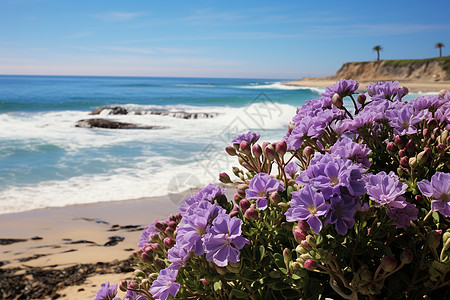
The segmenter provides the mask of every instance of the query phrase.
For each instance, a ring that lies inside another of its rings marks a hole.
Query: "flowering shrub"
[[[251,132],[237,136],[226,150],[229,155],[237,157],[241,167],[234,167],[236,193],[232,202],[225,197],[225,188],[212,184],[185,200],[178,215],[172,215],[164,222],[155,221],[144,230],[138,244],[139,250],[133,253],[137,266],[134,280],[121,282],[118,288],[127,293],[124,299],[166,299],[170,297],[185,299],[243,298],[260,299],[321,299],[325,297],[351,299],[396,298],[419,298],[450,294],[450,91],[443,91],[437,96],[422,96],[408,102],[401,100],[409,89],[398,86],[398,82],[380,82],[367,86],[367,93],[355,94],[360,85],[354,80],[341,80],[325,91],[319,99],[309,100],[297,112],[289,126],[286,136],[279,142],[258,144],[259,134]],[[114,299],[117,287],[106,283],[99,291],[96,299]],[[228,174],[222,172],[219,179],[225,183],[233,183]],[[344,106],[344,97],[354,105],[351,109]]]

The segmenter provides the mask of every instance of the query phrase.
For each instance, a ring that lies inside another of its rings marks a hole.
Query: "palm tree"
[[[442,48],[446,46],[444,44],[439,42],[440,43],[436,43],[435,46],[435,48],[439,48],[439,55],[440,53],[439,57],[442,57]]]
[[[384,50],[383,49],[380,45],[377,45],[373,47],[373,51],[376,51],[377,53],[377,59],[379,62],[380,58],[380,51]]]

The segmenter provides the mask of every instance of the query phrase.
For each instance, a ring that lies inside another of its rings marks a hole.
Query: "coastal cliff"
[[[351,79],[356,80],[360,83],[362,87],[373,82],[386,80],[399,81],[400,84],[408,86],[412,92],[437,92],[442,89],[450,89],[450,56],[435,58],[411,60],[387,60],[360,62],[350,62],[344,63],[335,75],[324,77],[306,77],[300,80],[285,82],[283,84],[292,86],[317,87],[321,87],[330,86],[340,79]]]
[[[450,80],[450,56],[445,57],[419,60],[385,60],[365,62],[354,62],[344,63],[340,69],[336,73],[335,78],[350,78],[363,81],[370,80],[409,80],[413,81],[417,80],[424,81],[443,81]]]

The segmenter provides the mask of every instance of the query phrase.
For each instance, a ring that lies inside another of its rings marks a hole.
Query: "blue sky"
[[[450,1],[280,1],[152,1],[34,0],[0,0],[0,74],[143,76],[266,78],[296,79],[306,76],[333,75],[343,62],[373,60],[377,56],[371,49],[377,44],[384,48],[381,59],[426,58],[437,56],[439,51],[433,47],[438,42],[444,42],[443,55],[450,55]]]

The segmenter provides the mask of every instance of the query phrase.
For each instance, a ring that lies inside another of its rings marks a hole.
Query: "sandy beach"
[[[177,202],[183,200],[187,192],[181,195],[113,202],[100,203],[43,209],[20,213],[0,215],[0,276],[4,282],[0,286],[0,299],[29,299],[30,290],[35,290],[34,295],[41,293],[50,294],[44,299],[94,299],[101,282],[119,283],[120,279],[130,278],[133,268],[128,259],[133,250],[137,250],[137,242],[143,227],[157,219],[164,220],[172,213],[178,213]],[[48,291],[53,287],[44,285],[46,274],[50,283],[55,286],[55,291]],[[45,298],[33,296],[33,300]]]
[[[429,93],[427,92],[437,93],[443,89],[450,89],[450,81],[415,81],[399,80],[399,84],[403,86],[410,88],[410,92],[417,93]],[[308,77],[300,80],[293,81],[283,82],[284,85],[291,86],[314,87],[326,87],[331,86],[339,80],[331,77],[318,77],[316,78]],[[379,81],[384,79],[375,79],[371,81],[357,81],[360,83],[361,91],[369,84]]]

